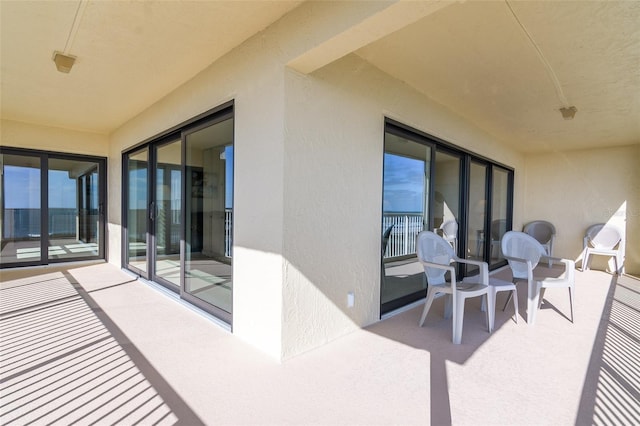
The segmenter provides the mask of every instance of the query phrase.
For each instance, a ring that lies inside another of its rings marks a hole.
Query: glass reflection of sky
[[[424,161],[392,154],[385,153],[384,158],[384,175],[383,208],[383,212],[410,212],[423,213],[424,186],[425,166]]]
[[[40,208],[40,169],[35,168],[4,165],[4,183],[3,187],[5,208],[14,209]]]

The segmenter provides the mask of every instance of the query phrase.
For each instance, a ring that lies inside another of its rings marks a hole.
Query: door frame
[[[230,119],[235,119],[234,101],[230,101],[143,141],[122,151],[122,206],[121,210],[122,224],[122,248],[121,267],[145,279],[159,284],[177,294],[180,298],[201,309],[232,325],[232,312],[227,312],[192,295],[185,291],[186,229],[186,216],[187,172],[186,157],[187,153],[186,138],[190,134]],[[157,200],[155,167],[157,159],[157,148],[179,140],[181,144],[181,157],[180,161],[181,179],[181,214],[180,245],[180,285],[178,286],[158,276],[155,270],[156,250],[155,246],[156,236],[155,224],[147,213],[147,260],[147,272],[131,266],[128,262],[128,173],[127,161],[128,155],[143,149],[148,149],[148,165],[149,169],[147,187],[148,199],[147,204],[149,209]]]
[[[0,269],[30,266],[37,266],[81,261],[92,260],[98,260],[106,258],[107,184],[107,158],[96,156],[41,150],[0,146],[0,155],[8,155],[34,157],[39,158],[40,166],[40,259],[36,261],[15,262],[7,264],[0,264]],[[98,255],[80,256],[70,258],[50,259],[48,251],[49,243],[49,190],[48,185],[49,159],[55,159],[97,163],[98,176]],[[1,208],[4,215],[5,205],[5,198],[3,195]]]

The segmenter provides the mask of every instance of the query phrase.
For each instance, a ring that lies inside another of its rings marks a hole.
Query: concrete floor
[[[0,425],[52,424],[146,424],[273,425],[277,424],[424,425],[430,424],[509,425],[640,424],[640,280],[625,276],[618,278],[601,271],[577,272],[575,323],[569,321],[568,291],[550,289],[534,328],[526,324],[526,285],[519,284],[521,317],[516,325],[510,309],[496,312],[496,330],[488,335],[478,303],[470,303],[466,310],[462,345],[451,345],[451,322],[441,318],[443,300],[436,301],[423,328],[417,326],[421,305],[280,364],[241,341],[211,321],[152,287],[105,263],[1,271],[0,311],[1,354],[0,377]],[[505,294],[500,294],[497,306],[503,307]],[[508,279],[508,270],[498,274]]]

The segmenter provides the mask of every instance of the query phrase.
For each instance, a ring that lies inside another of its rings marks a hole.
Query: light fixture
[[[64,73],[69,73],[75,62],[76,56],[66,55],[56,50],[53,55],[53,60],[55,63],[58,71]]]
[[[512,6],[509,2],[509,0],[505,0],[505,3],[512,15],[514,19],[528,39],[531,45],[535,50],[539,59],[544,66],[550,79],[554,86],[558,100],[561,105],[568,105],[569,102],[563,91],[562,86],[554,70],[542,51],[540,47],[536,42],[530,33],[516,14]],[[572,120],[577,112],[577,108],[574,106],[569,106],[567,107],[563,107],[559,109],[562,115],[565,120]]]
[[[572,120],[577,112],[577,108],[575,106],[572,106],[568,107],[563,107],[558,110],[561,112],[562,116],[565,120]]]
[[[54,51],[53,58],[52,58],[56,65],[57,71],[64,73],[69,73],[75,63],[76,57],[68,54],[72,47],[76,37],[80,24],[83,15],[89,1],[90,0],[81,0],[78,5],[75,14],[72,25],[67,38],[63,51]]]

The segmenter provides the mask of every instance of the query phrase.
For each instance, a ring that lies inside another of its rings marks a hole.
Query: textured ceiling
[[[357,53],[375,66],[403,81],[523,152],[575,149],[640,143],[640,2],[520,2],[470,2],[451,5],[361,49]],[[564,120],[558,108],[573,105],[579,110],[573,120]]]
[[[640,1],[587,2],[533,1],[454,2],[420,19],[404,18],[407,24],[392,22],[395,31],[365,46],[355,46],[356,54],[388,74],[404,82],[521,151],[533,152],[635,144],[640,142]],[[153,1],[0,1],[1,118],[108,134],[198,73],[218,58],[298,6],[300,1]],[[57,72],[51,58],[54,50],[65,50],[79,58],[70,75]],[[573,121],[563,120],[558,108],[573,104],[579,109]],[[76,32],[68,39],[80,4],[82,12]]]
[[[0,5],[1,51],[1,89],[2,117],[20,121],[105,133],[110,132],[204,69],[214,61],[297,6],[298,1],[159,1],[155,2],[121,1],[87,1],[82,4],[78,1],[2,1]],[[70,74],[57,73],[52,58],[54,50],[64,51],[80,4],[84,10],[75,36],[67,50],[78,58]]]

